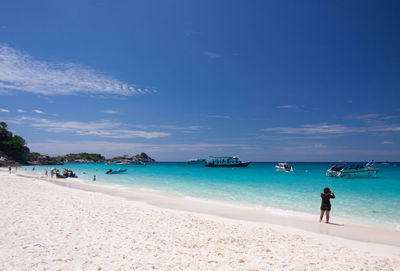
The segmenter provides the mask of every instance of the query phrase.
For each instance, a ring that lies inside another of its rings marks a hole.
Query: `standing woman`
[[[329,223],[329,216],[331,208],[330,198],[335,198],[335,197],[334,193],[327,187],[325,188],[323,193],[321,193],[321,200],[322,198],[321,207],[320,222],[322,222],[323,217],[326,211],[326,223]]]

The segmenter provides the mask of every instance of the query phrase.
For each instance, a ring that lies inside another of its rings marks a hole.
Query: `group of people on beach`
[[[11,174],[12,168],[11,164],[10,166],[9,164],[8,169],[10,174]],[[15,165],[15,171],[18,171],[18,165]]]

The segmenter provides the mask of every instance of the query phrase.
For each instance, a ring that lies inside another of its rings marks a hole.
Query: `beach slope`
[[[400,266],[400,247],[353,241],[337,237],[313,233],[281,226],[226,219],[213,216],[165,209],[117,197],[60,186],[38,179],[20,177],[0,171],[0,229],[0,270],[126,270],[130,269],[149,270],[157,269],[168,270],[359,270],[397,270]]]

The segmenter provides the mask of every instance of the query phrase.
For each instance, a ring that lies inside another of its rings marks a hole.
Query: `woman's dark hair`
[[[324,193],[330,193],[330,189],[327,187],[325,188],[324,189]]]

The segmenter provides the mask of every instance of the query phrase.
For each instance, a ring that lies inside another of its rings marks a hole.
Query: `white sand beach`
[[[361,242],[324,234],[320,234],[290,227],[261,222],[257,223],[153,206],[142,202],[130,200],[97,192],[86,191],[58,185],[36,178],[27,178],[0,171],[0,203],[2,207],[0,211],[0,270],[179,270],[400,270],[400,247],[367,242]],[[394,230],[395,238],[399,238],[400,232]]]

